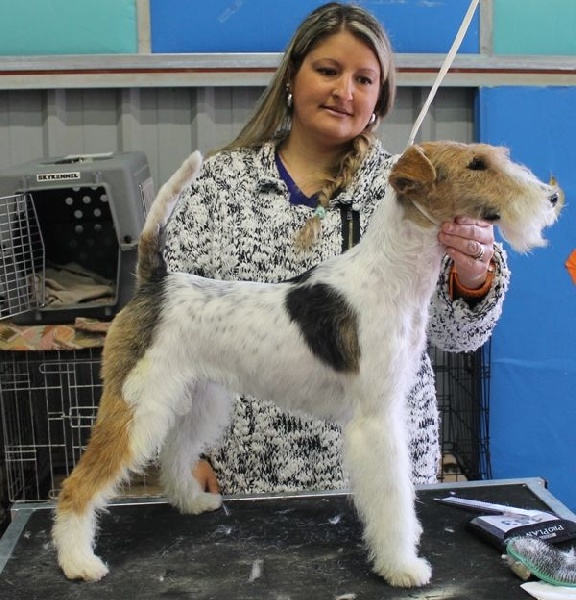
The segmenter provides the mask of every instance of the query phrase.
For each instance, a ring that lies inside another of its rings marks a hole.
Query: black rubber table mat
[[[465,525],[475,513],[438,503],[434,499],[450,494],[450,488],[425,490],[418,493],[418,511],[425,529],[421,546],[422,554],[430,560],[434,570],[432,583],[422,588],[406,589],[392,588],[371,572],[361,537],[361,528],[349,495],[331,495],[225,501],[225,509],[197,516],[182,515],[165,502],[115,505],[101,519],[96,551],[109,564],[110,574],[101,581],[93,583],[68,581],[57,566],[55,552],[50,543],[51,511],[46,509],[33,510],[0,577],[0,598],[4,600],[120,599],[269,600],[331,600],[339,598],[362,600],[400,599],[525,600],[527,596],[519,587],[521,581],[503,565],[498,551],[466,530]],[[491,501],[528,508],[549,508],[526,484],[455,488],[457,496]]]

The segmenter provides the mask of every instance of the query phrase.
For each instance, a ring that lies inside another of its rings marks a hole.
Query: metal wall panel
[[[238,132],[256,106],[262,88],[253,86],[233,87],[160,87],[29,90],[0,90],[0,169],[43,157],[80,153],[140,150],[146,152],[156,187],[165,180],[188,154],[197,148],[205,153],[226,143]],[[445,88],[440,90],[421,129],[420,139],[455,139],[466,142],[473,139],[475,90],[468,88]],[[392,152],[399,152],[405,147],[411,127],[428,93],[428,88],[400,87],[395,108],[381,128],[379,134]]]

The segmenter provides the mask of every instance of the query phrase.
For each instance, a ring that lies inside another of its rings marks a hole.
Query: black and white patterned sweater
[[[341,252],[342,236],[340,209],[328,210],[322,226],[322,239],[308,252],[297,251],[293,243],[294,235],[311,214],[311,207],[289,204],[287,188],[276,168],[274,144],[270,143],[257,150],[245,149],[219,153],[207,159],[197,180],[182,195],[168,226],[165,253],[169,270],[194,273],[215,279],[278,282],[300,274],[325,259]],[[218,447],[211,450],[210,456],[223,494],[339,489],[347,487],[347,478],[341,467],[341,429],[334,424],[283,411],[265,399],[237,397],[234,405],[231,424]],[[469,351],[477,349],[488,339],[500,313],[509,278],[504,252],[498,247],[495,256],[497,267],[492,287],[486,298],[472,308],[461,300],[452,301],[448,292],[449,259],[445,259],[437,291],[432,300],[429,328],[429,340],[442,350]],[[408,400],[412,474],[415,484],[436,481],[439,459],[439,428],[434,376],[429,357],[424,354]],[[365,228],[378,201],[384,197],[389,171],[395,160],[377,141],[348,190],[335,200],[353,200],[361,215],[361,230]]]

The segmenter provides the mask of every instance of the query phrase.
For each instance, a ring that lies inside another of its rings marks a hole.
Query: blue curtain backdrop
[[[544,180],[554,175],[566,192],[566,205],[558,223],[547,231],[549,246],[544,249],[535,249],[529,256],[508,251],[512,275],[511,287],[507,296],[502,317],[493,336],[490,423],[493,474],[496,478],[540,476],[549,480],[551,492],[572,509],[576,509],[576,470],[573,463],[576,441],[576,289],[565,267],[565,261],[576,245],[576,179],[574,143],[576,136],[576,120],[573,115],[576,104],[576,88],[563,87],[551,88],[502,87],[481,90],[479,112],[480,137],[484,142],[509,146],[514,159],[527,165]]]

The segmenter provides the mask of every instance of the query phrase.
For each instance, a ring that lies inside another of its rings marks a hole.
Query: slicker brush
[[[574,549],[562,550],[538,538],[524,537],[514,537],[507,542],[506,549],[507,554],[502,557],[512,571],[522,579],[528,580],[532,575],[548,583],[559,586],[576,587],[576,553]]]

